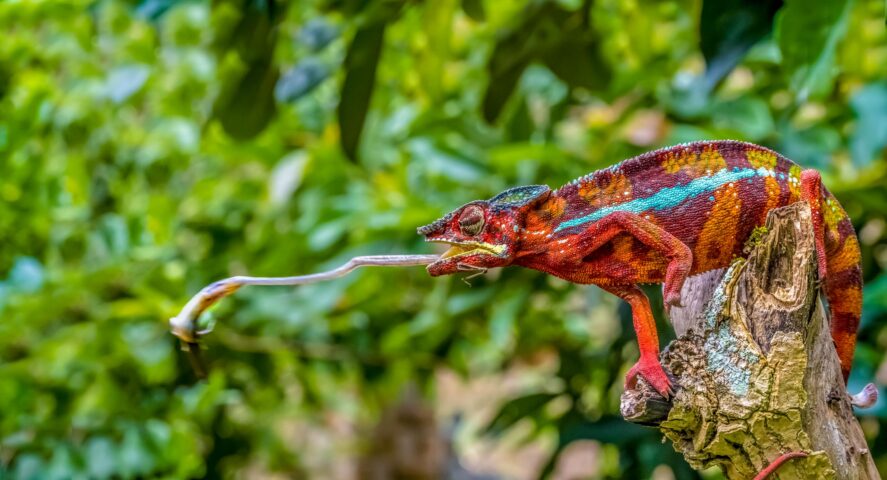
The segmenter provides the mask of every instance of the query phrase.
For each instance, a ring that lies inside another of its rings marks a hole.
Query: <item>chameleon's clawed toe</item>
[[[681,297],[680,292],[672,292],[668,293],[665,293],[664,298],[664,303],[669,306],[683,307],[683,305],[681,301]]]
[[[664,299],[664,307],[666,314],[670,315],[672,307],[684,308],[684,306],[681,300],[680,293],[666,293]]]
[[[642,357],[627,373],[625,379],[625,389],[636,388],[638,374],[662,396],[666,399],[671,398],[674,394],[674,390],[668,377],[657,358],[650,360]]]

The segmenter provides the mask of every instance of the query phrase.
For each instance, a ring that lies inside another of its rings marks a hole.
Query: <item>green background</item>
[[[414,230],[461,204],[520,184],[543,183],[553,186],[649,149],[690,140],[732,138],[761,143],[823,173],[824,181],[849,211],[862,241],[866,304],[850,390],[874,380],[887,384],[887,221],[887,35],[883,0],[786,1],[512,0],[340,0],[275,3],[270,0],[98,2],[94,1],[0,1],[0,478],[345,478],[390,454],[375,423],[405,403],[418,410],[419,436],[445,439],[448,470],[527,478],[570,470],[568,457],[586,462],[582,475],[591,478],[697,478],[655,431],[627,424],[617,416],[622,376],[638,355],[626,307],[594,287],[577,287],[519,268],[493,272],[468,286],[456,277],[430,279],[422,268],[367,270],[333,282],[294,289],[246,288],[213,312],[219,322],[204,352],[210,375],[199,380],[165,324],[203,284],[234,274],[286,275],[324,270],[358,254],[435,252]],[[860,417],[878,465],[887,474],[887,409],[883,401]],[[673,334],[657,310],[664,344]]]

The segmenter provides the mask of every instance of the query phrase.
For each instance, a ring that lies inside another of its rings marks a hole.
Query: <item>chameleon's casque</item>
[[[821,185],[819,173],[802,168],[774,151],[738,140],[689,143],[650,152],[577,179],[553,192],[546,186],[527,186],[510,189],[489,200],[471,202],[417,231],[429,241],[448,243],[453,247],[438,261],[427,267],[432,276],[514,265],[536,269],[576,283],[597,285],[630,303],[641,357],[625,378],[630,385],[639,373],[664,396],[671,394],[670,382],[659,364],[657,332],[647,297],[636,285],[644,283],[663,283],[665,306],[680,305],[680,289],[688,276],[728,266],[735,257],[741,256],[747,239],[755,228],[763,225],[770,210],[805,200],[812,209],[819,270],[831,312],[831,331],[846,379],[850,369],[861,311],[861,274],[859,245],[849,218],[833,196]]]

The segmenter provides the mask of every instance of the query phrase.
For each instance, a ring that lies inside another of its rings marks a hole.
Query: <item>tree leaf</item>
[[[783,56],[783,64],[790,86],[801,102],[812,96],[822,96],[830,90],[835,73],[834,64],[836,47],[845,34],[851,0],[835,0],[820,2],[810,2],[802,0],[788,0],[780,13],[776,23],[776,37]]]
[[[482,0],[462,0],[461,5],[463,11],[468,17],[477,22],[484,22],[486,19],[486,14]]]
[[[549,402],[559,395],[558,394],[548,393],[534,393],[524,396],[515,398],[506,402],[500,407],[499,411],[485,429],[485,434],[497,436],[500,435],[506,430],[522,419],[538,414],[543,407]]]
[[[340,141],[345,154],[353,161],[357,161],[357,151],[375,83],[376,71],[382,49],[385,31],[387,24],[383,20],[363,27],[357,31],[348,49],[345,61],[346,76],[342,85],[340,102],[337,111],[341,137]]]
[[[233,137],[239,140],[244,140],[252,138],[263,130],[275,115],[276,107],[274,100],[274,93],[279,73],[278,68],[269,60],[250,64],[246,73],[235,86],[232,93],[220,96],[216,103],[214,111],[215,115],[221,122],[226,132]]]
[[[774,122],[769,107],[765,101],[757,97],[746,96],[738,99],[716,103],[713,107],[711,115],[711,124],[717,128],[729,130],[728,134],[738,133],[739,137],[749,141],[759,141],[772,134],[774,129]]]
[[[231,28],[220,28],[221,33],[214,41],[221,57],[234,49],[242,63],[246,66],[241,75],[224,78],[222,92],[217,98],[213,107],[214,117],[220,120],[226,133],[239,140],[248,140],[264,130],[275,114],[274,91],[280,71],[274,62],[274,53],[277,36],[277,26],[284,16],[284,8],[273,0],[256,0],[246,2],[239,17],[231,24]],[[231,14],[229,9],[221,17]],[[220,10],[223,3],[219,3]]]
[[[593,41],[581,38],[581,32],[575,31],[576,36],[566,35],[565,41],[556,47],[548,50],[543,56],[543,61],[548,68],[563,81],[572,87],[581,87],[591,90],[600,90],[609,85],[611,78],[611,71],[601,56]]]
[[[315,53],[323,49],[338,37],[339,33],[338,29],[328,21],[322,18],[313,18],[306,23],[298,32],[298,39],[300,44],[305,46]]]
[[[525,70],[531,62],[538,61],[544,64],[562,80],[570,86],[598,90],[609,84],[611,71],[600,55],[597,39],[582,11],[570,11],[554,3],[541,3],[527,10],[519,23],[500,37],[488,62],[489,83],[484,96],[482,107],[484,119],[491,124],[498,118]]]
[[[292,102],[311,92],[315,88],[330,76],[329,69],[315,58],[306,58],[282,75],[282,76],[276,84],[274,91],[274,95],[278,102]]]
[[[108,76],[105,87],[109,98],[115,103],[122,103],[142,88],[149,77],[150,72],[150,68],[145,65],[136,64],[123,66],[113,69]]]
[[[782,5],[782,0],[759,0],[750,2],[741,0],[708,0],[703,3],[700,21],[700,47],[706,62],[706,69],[703,86],[707,92],[711,91],[743,58],[749,49],[772,31],[774,15]]]
[[[820,168],[827,166],[830,162],[832,153],[841,146],[841,136],[835,129],[825,126],[818,126],[802,130],[795,129],[790,126],[784,126],[779,145],[778,151],[800,164]]]
[[[177,0],[144,0],[139,2],[135,9],[137,15],[138,15],[151,20],[156,20],[163,16],[167,11],[178,3]]]

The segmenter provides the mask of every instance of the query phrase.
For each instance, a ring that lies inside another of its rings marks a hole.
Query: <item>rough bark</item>
[[[671,401],[664,400],[642,381],[622,396],[622,412],[627,421],[656,426],[695,469],[719,465],[729,479],[749,479],[785,452],[804,451],[810,455],[784,463],[772,477],[782,479],[880,479],[852,410],[829,331],[827,315],[819,296],[810,209],[801,203],[773,211],[767,219],[767,231],[751,249],[748,260],[738,260],[725,272],[714,272],[688,280],[683,292],[684,307],[672,309],[672,317],[678,337],[662,353],[662,364],[672,376],[678,391]]]

